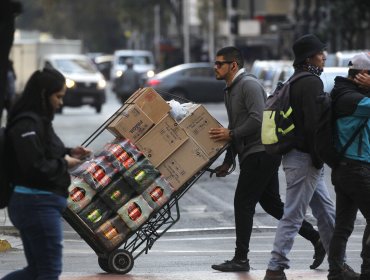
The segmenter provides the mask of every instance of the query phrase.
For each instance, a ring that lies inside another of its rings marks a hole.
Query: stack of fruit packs
[[[168,201],[174,191],[170,184],[161,176],[159,171],[155,168],[130,140],[123,138],[118,138],[104,146],[103,150],[92,159],[85,162],[71,172],[72,182],[69,188],[68,207],[81,218],[84,222],[94,233],[108,251],[113,249],[124,241],[129,234],[137,229],[147,220],[152,212],[157,210]]]

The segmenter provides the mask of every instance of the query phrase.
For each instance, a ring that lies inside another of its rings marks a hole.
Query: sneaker
[[[234,257],[233,259],[229,261],[227,259],[225,262],[218,265],[211,265],[212,269],[224,272],[232,272],[249,271],[250,269],[249,260],[247,259],[243,260],[237,259]]]
[[[265,276],[263,280],[287,280],[286,276],[283,269],[278,270],[274,271],[274,270],[267,269],[266,272]]]
[[[359,280],[360,278],[360,274],[355,272],[350,266],[345,263],[343,266],[343,270],[339,273],[337,273],[333,275],[332,276],[330,272],[329,271],[328,280]]]
[[[314,260],[311,266],[310,265],[310,269],[315,269],[321,265],[324,260],[326,253],[325,249],[324,248],[320,239],[319,239],[315,245],[314,248],[314,253],[315,251],[313,258]]]

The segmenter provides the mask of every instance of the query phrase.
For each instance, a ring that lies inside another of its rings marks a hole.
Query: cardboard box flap
[[[107,128],[111,133],[117,137],[122,137],[126,138],[130,140],[134,143],[142,137],[154,124],[152,120],[135,104],[133,105],[125,105],[127,106],[124,111],[122,111],[120,115],[117,116],[115,120],[108,125]]]
[[[211,158],[217,154],[228,142],[226,141],[215,141],[209,137],[209,129],[217,127],[223,127],[206,109],[203,105],[199,105],[192,110],[179,124],[186,132],[189,136],[193,138],[201,148],[202,148],[209,158]]]
[[[143,110],[154,123],[158,123],[171,109],[169,105],[153,88],[146,87],[148,88],[143,88],[136,91],[125,103],[133,103]]]

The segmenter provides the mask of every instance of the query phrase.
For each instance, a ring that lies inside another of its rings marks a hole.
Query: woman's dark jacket
[[[39,115],[36,119],[26,117],[20,119],[13,124],[8,131],[9,147],[9,166],[11,182],[15,185],[19,185],[48,191],[67,197],[68,195],[68,187],[70,184],[70,176],[68,172],[67,162],[64,158],[68,151],[60,139],[55,133],[50,120],[42,119]]]

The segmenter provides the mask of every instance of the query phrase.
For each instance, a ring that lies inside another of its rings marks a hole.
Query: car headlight
[[[72,80],[67,78],[65,83],[67,88],[73,88],[75,85],[75,81]]]
[[[100,79],[102,80],[99,80],[97,85],[98,89],[104,89],[106,86],[106,81],[104,79]]]
[[[152,70],[148,70],[150,71],[147,71],[147,76],[148,78],[152,78],[155,74],[156,73]]]
[[[119,70],[117,71],[116,72],[116,78],[118,78],[122,76],[123,72],[124,71]]]

